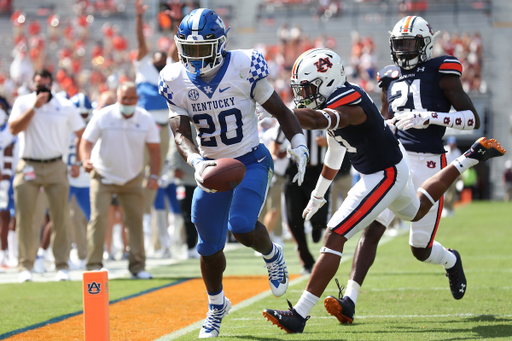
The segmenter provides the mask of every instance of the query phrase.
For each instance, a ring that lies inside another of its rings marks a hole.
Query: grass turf
[[[443,219],[436,238],[443,246],[457,249],[461,254],[468,283],[468,289],[465,297],[458,302],[452,298],[443,269],[439,266],[420,264],[410,253],[407,234],[398,237],[380,246],[376,261],[364,283],[357,304],[355,322],[351,325],[341,325],[323,309],[323,298],[328,295],[336,295],[338,291],[333,281],[313,310],[303,334],[287,334],[264,319],[261,313],[264,308],[287,309],[286,298],[296,304],[305,286],[305,281],[290,287],[285,295],[279,299],[269,296],[231,313],[223,321],[219,339],[254,340],[489,340],[512,340],[512,315],[511,292],[512,270],[510,266],[512,255],[509,249],[510,203],[476,202],[455,211],[455,217]],[[28,327],[47,320],[82,310],[81,282],[52,282],[48,283],[0,284],[0,335],[15,330]],[[180,277],[200,277],[198,261],[188,261],[184,263],[158,268],[151,271],[158,278],[148,281],[110,280],[110,301],[115,300],[154,288],[170,284]],[[265,274],[264,262],[249,249],[241,248],[227,253],[227,264],[226,275],[246,275]],[[285,247],[286,259],[291,273],[299,273],[300,266],[292,243],[287,243]],[[344,285],[349,275],[351,261],[342,263],[336,276]],[[357,237],[349,241],[344,252],[346,259],[352,253]],[[188,340],[197,339],[198,328],[177,339]],[[309,247],[316,254],[320,244],[313,244]]]

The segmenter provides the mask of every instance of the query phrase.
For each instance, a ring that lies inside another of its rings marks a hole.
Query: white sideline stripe
[[[153,341],[166,341],[173,340],[184,335],[201,328],[202,324],[204,323],[204,319],[203,319],[184,328],[163,336]],[[234,312],[238,310],[246,307],[272,294],[270,289],[266,291],[248,299],[241,302],[230,309],[230,312]],[[396,237],[408,232],[408,229],[401,231],[395,236],[384,236],[379,243],[379,245],[384,244],[392,240]],[[289,282],[290,287],[300,283],[306,280],[311,276],[307,275],[303,275]],[[353,254],[347,255],[341,259],[341,262],[345,262],[353,258]]]

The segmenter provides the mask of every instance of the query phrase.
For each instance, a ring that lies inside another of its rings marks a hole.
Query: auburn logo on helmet
[[[327,72],[328,70],[328,69],[332,68],[333,65],[329,58],[319,58],[319,60],[313,64],[317,67],[317,71],[323,73]]]

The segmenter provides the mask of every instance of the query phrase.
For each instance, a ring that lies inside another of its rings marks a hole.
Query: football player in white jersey
[[[193,11],[182,20],[175,37],[180,63],[167,65],[160,74],[159,91],[166,98],[170,110],[169,119],[179,153],[195,170],[195,176],[198,186],[194,193],[192,207],[192,220],[198,231],[199,239],[197,250],[201,256],[201,269],[209,300],[209,311],[199,334],[199,338],[218,337],[221,321],[231,307],[229,299],[224,296],[222,278],[226,263],[223,251],[228,229],[240,243],[261,253],[267,265],[271,290],[275,296],[283,296],[288,286],[288,274],[281,247],[272,243],[264,225],[257,221],[273,174],[273,164],[271,155],[265,146],[259,142],[257,120],[255,112],[257,102],[278,120],[291,144],[290,152],[299,169],[295,180],[302,183],[309,154],[300,124],[267,81],[268,67],[264,58],[257,50],[244,50],[226,51],[227,30],[222,19],[212,10],[200,8]],[[203,186],[202,174],[205,168],[215,164],[215,158],[234,158],[246,164],[246,173],[244,179],[235,189],[227,192],[216,192]],[[191,123],[195,125],[198,134],[196,146],[191,133]]]

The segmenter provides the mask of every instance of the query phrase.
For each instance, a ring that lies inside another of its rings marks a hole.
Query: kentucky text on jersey
[[[226,99],[215,100],[199,103],[192,103],[191,106],[193,111],[195,112],[208,111],[214,109],[225,108],[236,105],[235,104],[235,97],[231,97]]]

